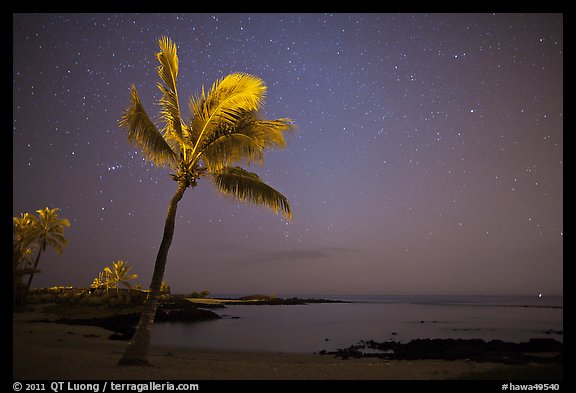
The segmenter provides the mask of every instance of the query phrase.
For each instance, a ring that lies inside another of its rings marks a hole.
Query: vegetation
[[[124,308],[129,308],[131,312],[134,312],[134,307],[138,307],[143,304],[148,292],[131,289],[120,289],[117,291],[109,291],[102,288],[84,288],[56,286],[56,287],[33,289],[30,293],[30,303],[54,303],[59,305],[63,308],[70,307],[75,310],[82,310],[82,315],[92,313],[94,309],[111,310],[116,310]]]
[[[168,296],[171,292],[171,289],[169,285],[165,282],[163,281],[160,287],[160,292],[164,294],[168,294]]]
[[[193,303],[211,307],[229,305],[304,305],[312,303],[348,303],[347,301],[311,298],[299,298],[295,297],[289,298],[281,298],[274,295],[265,295],[257,294],[235,298],[195,298],[189,295],[188,300]]]
[[[118,262],[113,262],[111,267],[105,267],[93,281],[90,288],[102,288],[107,290],[113,288],[118,292],[120,285],[122,285],[130,289],[132,285],[129,281],[137,278],[138,274],[128,274],[132,268],[128,263],[121,260],[116,261]]]
[[[266,93],[265,82],[254,76],[237,72],[215,82],[207,93],[202,87],[201,93],[191,98],[187,103],[193,118],[186,124],[181,116],[180,101],[176,85],[179,63],[176,44],[166,37],[158,39],[160,50],[156,56],[160,64],[157,71],[161,81],[157,86],[162,94],[159,104],[161,108],[160,117],[165,126],[160,130],[145,111],[135,86],[131,85],[130,102],[118,124],[128,131],[128,141],[140,148],[146,159],[158,166],[170,167],[174,172],[169,175],[179,185],[169,204],[163,235],[156,259],[148,297],[134,336],[120,361],[121,364],[146,364],[152,324],[153,324],[169,249],[173,236],[177,206],[187,188],[196,186],[201,177],[209,177],[218,192],[238,200],[264,206],[291,220],[291,212],[287,197],[265,183],[259,176],[236,165],[241,162],[263,164],[263,152],[274,147],[283,148],[286,144],[284,132],[292,128],[292,120],[285,118],[265,120],[258,114]]]
[[[66,219],[59,218],[57,212],[58,208],[50,209],[48,207],[36,211],[38,216],[28,213],[21,214],[21,217],[13,217],[13,305],[26,304],[28,295],[34,275],[39,272],[38,266],[41,255],[49,245],[58,255],[62,254],[68,242],[64,235],[64,229],[70,227],[70,222]],[[37,252],[36,256],[33,263],[31,259],[32,252]],[[28,275],[28,279],[25,285],[22,281],[25,275]]]
[[[199,299],[203,299],[207,297],[210,293],[208,290],[203,290],[200,292],[195,292],[197,291],[192,292],[189,296],[190,298]]]
[[[24,276],[31,273],[32,267],[31,255],[32,255],[34,246],[31,241],[31,237],[28,235],[29,231],[29,227],[32,223],[32,217],[29,213],[25,213],[17,217],[13,217],[13,300],[13,307],[22,304],[25,286],[22,280]]]
[[[82,315],[91,315],[95,309],[103,310],[122,311],[125,307],[129,312],[134,312],[134,308],[142,306],[146,298],[149,291],[133,288],[119,288],[111,291],[104,286],[96,287],[92,286],[88,288],[78,287],[52,286],[54,287],[31,289],[29,298],[30,304],[45,304],[54,303],[62,306],[57,309],[66,309],[66,307],[71,307],[70,309],[82,311]],[[163,286],[163,301],[171,301],[184,298],[182,295],[169,295],[170,288],[164,281]]]
[[[276,295],[269,295],[259,294],[255,294],[253,295],[243,296],[238,299],[241,300],[261,300],[266,301],[273,300],[277,298]]]

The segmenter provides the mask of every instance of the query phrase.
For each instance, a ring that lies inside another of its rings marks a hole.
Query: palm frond
[[[172,143],[173,151],[176,147],[183,150],[182,145],[189,144],[187,132],[181,119],[176,83],[178,72],[178,68],[179,60],[177,54],[177,49],[175,43],[166,37],[161,37],[158,41],[160,51],[156,55],[160,64],[157,68],[158,74],[164,83],[158,83],[157,86],[163,95],[159,102],[161,108],[160,117],[165,121],[165,126],[162,132],[165,138]]]
[[[238,128],[237,133],[245,135],[251,138],[259,145],[262,150],[267,150],[273,148],[282,148],[286,147],[286,142],[284,133],[295,128],[292,122],[292,119],[286,118],[282,118],[274,120],[261,120],[255,113],[251,118],[249,122]]]
[[[262,180],[257,174],[245,170],[239,167],[226,167],[216,172],[212,173],[213,182],[217,190],[226,196],[232,197],[242,201],[265,206],[277,213],[281,213],[284,218],[291,220],[292,216],[288,200],[285,196],[262,181]]]
[[[25,275],[41,273],[41,270],[30,267],[26,267],[26,268],[19,269],[16,273],[18,275]]]
[[[168,141],[176,143],[172,146],[173,150],[183,150],[182,146],[186,144],[191,144],[185,138],[185,126],[182,121],[180,115],[180,110],[178,102],[178,97],[176,92],[168,89],[160,83],[156,85],[163,94],[158,104],[161,106],[160,114],[160,118],[164,121],[165,125],[162,131],[164,138]]]
[[[204,138],[196,155],[203,159],[209,169],[213,171],[232,164],[242,162],[249,164],[253,162],[263,165],[263,151],[275,147],[284,148],[286,144],[284,132],[294,127],[291,119],[261,120],[257,112],[244,112],[234,125],[223,124],[208,137]]]
[[[63,233],[52,233],[51,235],[46,238],[46,244],[52,247],[58,255],[61,255],[68,244],[68,240],[65,238]]]
[[[64,229],[70,227],[70,223],[69,220],[61,218],[57,215],[58,208],[50,209],[47,207],[44,209],[37,210],[38,217],[33,217],[31,225],[27,232],[28,236],[36,242],[43,251],[49,246],[53,247],[58,254],[61,254],[68,243],[67,239],[64,236]]]
[[[248,136],[241,134],[225,134],[216,139],[203,149],[201,153],[204,162],[209,171],[214,172],[235,163],[243,162],[248,165],[254,162],[258,164],[263,164],[263,157],[262,150],[255,140]]]
[[[116,261],[118,262],[113,262],[111,267],[105,267],[102,273],[94,280],[93,285],[96,286],[104,286],[118,289],[121,283],[131,289],[131,285],[127,280],[132,280],[138,278],[138,274],[128,274],[132,267],[128,263],[121,260]]]
[[[20,251],[24,252],[30,248],[35,241],[33,231],[38,219],[30,213],[21,213],[20,217],[13,217],[13,243],[15,242],[17,244]]]
[[[161,50],[156,55],[160,65],[157,69],[160,77],[171,91],[176,91],[176,80],[178,73],[178,63],[179,63],[176,44],[168,37],[162,37],[158,40],[158,44]]]
[[[131,99],[130,105],[126,108],[122,117],[119,123],[119,127],[124,127],[128,129],[128,141],[140,148],[146,159],[158,166],[162,166],[174,164],[177,159],[177,155],[166,141],[146,112],[141,102],[137,90],[132,84],[130,97]]]
[[[214,82],[207,95],[203,87],[200,95],[191,99],[189,103],[193,117],[192,126],[192,138],[194,142],[193,154],[197,151],[204,138],[209,138],[213,132],[224,125],[232,126],[248,111],[255,111],[260,107],[265,95],[266,87],[260,78],[245,73],[234,73]]]
[[[138,274],[133,274],[126,276],[125,280],[137,279],[139,277]]]

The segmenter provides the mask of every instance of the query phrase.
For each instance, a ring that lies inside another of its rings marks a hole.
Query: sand
[[[54,380],[189,380],[341,380],[380,380],[453,379],[466,372],[488,370],[493,368],[512,367],[493,363],[481,363],[464,360],[450,361],[438,360],[390,361],[379,359],[354,359],[344,360],[328,355],[213,351],[163,347],[151,347],[149,359],[151,367],[116,365],[127,343],[107,339],[111,332],[101,328],[88,326],[73,326],[60,324],[30,322],[36,319],[46,319],[48,315],[37,308],[33,311],[13,313],[13,380],[41,379]]]

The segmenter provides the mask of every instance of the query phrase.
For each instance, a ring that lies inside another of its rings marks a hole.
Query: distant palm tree
[[[25,213],[17,217],[13,217],[13,301],[13,307],[22,304],[24,300],[24,295],[23,290],[25,288],[22,282],[22,278],[33,271],[31,268],[32,264],[31,258],[34,248],[34,239],[31,238],[30,231],[34,218],[30,213]]]
[[[94,278],[90,286],[90,288],[95,289],[105,289],[107,292],[110,287],[110,283],[108,280],[108,274],[103,271],[99,272],[98,276]]]
[[[164,294],[170,294],[171,290],[170,286],[165,282],[162,282],[160,289],[160,293],[161,292]]]
[[[138,274],[129,274],[129,272],[132,268],[128,263],[121,260],[112,263],[112,268],[106,266],[104,269],[106,280],[109,287],[114,288],[118,291],[120,285],[123,285],[131,289],[132,287],[131,283],[128,281],[138,278]]]
[[[32,281],[38,265],[41,254],[46,250],[47,246],[51,246],[59,256],[63,252],[68,243],[67,239],[64,236],[64,229],[71,226],[69,220],[60,218],[57,213],[58,208],[50,209],[47,206],[45,209],[37,210],[38,217],[31,215],[31,223],[28,230],[28,235],[32,241],[38,243],[38,252],[34,263],[33,270],[30,274],[26,288],[26,297],[30,289]]]
[[[232,165],[239,162],[263,164],[263,151],[275,147],[286,147],[284,132],[293,127],[291,119],[263,120],[258,112],[264,99],[266,87],[262,80],[249,74],[235,73],[215,82],[207,93],[202,87],[201,94],[191,98],[188,103],[192,117],[187,124],[182,119],[176,83],[179,63],[176,45],[166,36],[157,40],[161,51],[156,54],[160,65],[157,70],[162,82],[156,85],[162,93],[160,116],[165,125],[160,131],[144,110],[135,86],[131,86],[130,104],[125,110],[119,125],[128,129],[128,141],[140,148],[148,160],[159,166],[168,166],[176,172],[169,175],[178,183],[178,187],[169,204],[162,240],[157,255],[149,293],[134,335],[119,364],[147,364],[147,356],[151,332],[170,245],[173,237],[177,205],[187,188],[196,186],[198,178],[206,176],[211,179],[217,191],[242,201],[265,206],[291,220],[291,211],[286,197],[268,185],[256,174]]]

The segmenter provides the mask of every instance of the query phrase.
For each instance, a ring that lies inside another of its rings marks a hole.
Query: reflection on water
[[[310,353],[322,350],[334,350],[355,344],[362,340],[386,341],[391,340],[405,342],[417,338],[479,338],[487,340],[494,339],[516,342],[526,341],[535,337],[553,338],[562,341],[563,311],[557,304],[529,304],[522,302],[511,303],[512,299],[480,302],[430,299],[435,301],[391,301],[389,296],[385,302],[357,303],[337,303],[279,306],[255,306],[235,305],[213,310],[224,317],[219,320],[187,324],[183,323],[158,323],[153,326],[152,345],[247,351],[297,352]]]

